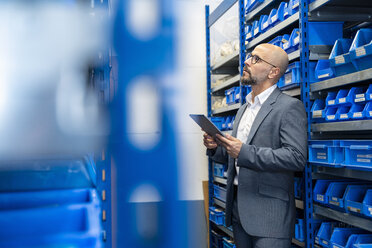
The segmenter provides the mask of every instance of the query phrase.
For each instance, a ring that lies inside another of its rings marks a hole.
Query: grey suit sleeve
[[[228,162],[228,155],[226,151],[223,147],[219,146],[218,146],[216,150],[208,149],[207,150],[206,154],[214,161],[221,164],[227,164]]]
[[[287,112],[281,117],[280,134],[281,147],[277,149],[274,149],[266,147],[258,147],[251,145],[243,144],[243,145],[239,154],[237,164],[238,166],[260,171],[301,171],[306,164],[307,158],[307,122],[306,113],[302,103],[300,105],[298,101],[294,101],[293,104],[290,104]]]

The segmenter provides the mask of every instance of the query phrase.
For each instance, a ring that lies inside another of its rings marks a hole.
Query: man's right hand
[[[204,136],[203,142],[204,140],[204,145],[209,149],[216,149],[218,145],[216,141],[213,137],[206,133],[204,133],[203,138]]]

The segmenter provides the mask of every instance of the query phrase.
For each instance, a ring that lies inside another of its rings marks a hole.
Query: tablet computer
[[[213,137],[217,136],[216,135],[216,134],[220,134],[221,136],[225,136],[205,115],[199,114],[190,114],[190,116],[204,131]]]

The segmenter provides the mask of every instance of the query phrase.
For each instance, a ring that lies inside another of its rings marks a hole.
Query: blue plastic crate
[[[225,120],[225,130],[230,130],[231,126],[231,124],[232,116],[227,116]]]
[[[292,15],[296,13],[298,10],[298,3],[297,5],[298,1],[296,0],[290,0],[287,5],[287,7],[284,11],[284,17],[287,18]]]
[[[247,25],[245,29],[246,39],[248,42],[252,40],[253,38],[253,25]]]
[[[350,90],[348,89],[340,89],[337,94],[336,99],[336,105],[351,105],[353,102],[353,98],[352,100],[350,96],[348,99],[349,94],[348,96]]]
[[[328,197],[327,191],[330,184],[330,183],[334,181],[328,180],[317,180],[315,186],[313,190],[313,200],[316,202],[323,204],[328,205]]]
[[[365,104],[353,104],[350,109],[349,116],[349,118],[353,120],[366,119],[365,113],[364,108],[365,110]]]
[[[319,237],[317,235],[318,233],[323,220],[319,219],[313,219],[312,222],[313,229],[313,233],[315,238],[314,239],[315,244],[320,244],[319,239]]]
[[[288,49],[290,45],[290,35],[286,34],[282,36],[281,47],[284,50]]]
[[[230,105],[235,103],[235,89],[233,86],[232,88],[225,90],[226,102],[229,106]]]
[[[235,98],[234,96],[234,101],[235,103],[239,103],[241,98],[241,89],[238,85],[237,87],[234,87],[234,94]]]
[[[92,157],[93,156],[88,155],[82,158],[70,159],[40,160],[24,161],[2,162],[0,165],[0,191],[23,191],[63,189],[72,188],[90,188],[95,186],[96,182],[96,166]]]
[[[335,45],[334,45],[329,58],[330,62],[330,65],[336,77],[348,74],[357,71],[356,67],[352,63],[349,51],[352,41],[351,39],[342,39],[344,38],[336,40]]]
[[[269,42],[267,43],[275,45],[279,47],[281,47],[282,41],[282,37],[284,36],[278,36],[276,37]]]
[[[311,108],[311,117],[313,122],[324,122],[325,120],[325,101],[322,99],[316,99],[313,104]]]
[[[334,228],[337,224],[333,222],[325,222],[321,223],[319,230],[316,236],[318,240],[320,246],[328,248],[331,244],[330,240],[331,238],[332,232]]]
[[[226,189],[216,185],[213,185],[214,189],[214,197],[215,197],[220,200],[224,202],[226,202]]]
[[[221,126],[221,131],[223,131],[227,130],[226,117],[222,117],[222,121],[223,119]]]
[[[372,234],[363,234],[365,235],[361,234],[363,235],[358,235],[353,245],[355,246],[353,247],[361,247],[359,248],[363,247],[365,248],[368,247],[372,247]],[[365,244],[364,246],[360,246],[363,244]]]
[[[336,107],[328,107],[327,109],[326,107],[325,120],[329,122],[335,121],[337,120],[336,115],[338,108]]]
[[[337,140],[310,140],[309,143],[309,162],[318,164],[327,165],[333,167],[339,167],[340,163],[342,163],[344,159],[344,152],[342,148],[340,146],[340,142]]]
[[[96,190],[94,189],[67,189],[65,190],[56,190],[36,191],[14,192],[8,192],[0,193],[0,211],[9,210],[25,209],[29,208],[52,207],[56,207],[66,205],[76,204],[81,205],[90,205],[99,208],[99,202]]]
[[[270,29],[271,28],[270,24],[270,20],[268,15],[264,15],[260,17],[262,17],[262,21],[261,19],[260,24],[261,32],[263,33]]]
[[[368,117],[368,119],[372,118],[372,102],[368,102],[365,107],[364,112],[366,113],[364,113],[367,119]]]
[[[305,232],[304,227],[305,229],[304,220],[302,219],[296,219],[295,230],[295,239],[300,240],[298,241],[304,242],[305,240],[305,234],[304,234]]]
[[[370,84],[367,90],[366,95],[366,100],[368,101],[372,101],[372,84]]]
[[[339,106],[336,113],[336,119],[340,121],[346,121],[350,119],[350,115],[349,115],[351,107],[352,106]]]
[[[96,248],[101,247],[101,231],[99,211],[94,207],[83,205],[71,205],[51,208],[40,208],[5,211],[0,211],[0,247],[34,247],[92,247]]]
[[[226,248],[236,248],[236,247],[233,241],[225,237],[223,239],[223,247]]]
[[[363,200],[363,207],[362,212],[365,216],[372,217],[372,189],[368,189],[366,192],[365,196]]]
[[[348,185],[345,191],[345,196],[344,205],[346,212],[349,212],[361,214],[362,213],[363,205],[363,200],[365,196],[367,189],[368,189],[372,188],[372,185]]]
[[[255,36],[257,36],[264,32],[262,29],[263,25],[268,18],[268,16],[266,15],[261,15],[259,20],[258,22],[258,26],[257,26],[259,34],[258,32],[258,35]],[[256,32],[255,30],[254,33]]]
[[[299,85],[301,81],[301,76],[300,63],[298,62],[294,62],[288,66],[286,73],[284,75],[284,85],[280,88],[283,89],[288,89],[293,88],[299,86]]]
[[[360,29],[357,33],[350,48],[350,55],[352,62],[357,69],[360,70],[364,70],[372,67],[372,29]]]
[[[224,118],[222,117],[211,117],[211,120],[216,127],[221,130],[222,130],[223,126],[222,128],[222,124],[224,123]]]
[[[293,52],[299,49],[300,41],[300,33],[298,28],[295,28],[291,33],[289,41],[289,47],[286,49],[284,49],[288,54]]]
[[[346,189],[348,185],[361,185],[365,182],[342,181],[338,181],[340,182],[334,182],[330,183],[328,187],[327,196],[329,201],[329,205],[334,208],[336,208],[341,211],[345,211],[344,203],[346,194]]]
[[[209,208],[209,220],[218,225],[225,225],[225,214],[223,210],[212,206],[210,207]]]
[[[265,1],[263,0],[248,0],[246,6],[246,12],[247,14],[256,8]]]
[[[259,21],[254,21],[252,25],[253,25],[253,37],[255,38],[259,36],[260,32],[260,25]]]
[[[329,59],[325,59],[327,60],[318,60],[315,70],[315,74],[317,79],[320,81],[332,78],[334,77],[334,73],[332,69],[331,68]]]
[[[331,245],[332,248],[345,248],[348,240],[351,235],[356,234],[361,234],[366,233],[366,231],[358,228],[336,228],[338,227],[334,228],[330,241]]]
[[[371,234],[353,234],[349,236],[347,243],[345,247],[346,248],[354,248],[357,246],[353,245],[357,243],[356,242],[359,236],[364,236],[369,235]]]
[[[366,96],[367,88],[365,87],[354,87],[351,89],[355,88],[354,93],[353,91],[354,97],[353,95],[354,99],[354,103],[362,103],[366,102]]]
[[[309,33],[309,44],[312,45],[334,45],[337,39],[338,39],[342,38],[343,34],[343,22],[310,22],[308,23]]]
[[[281,2],[278,8],[279,9],[272,9],[268,18],[269,20],[269,25],[272,27],[278,24],[284,20],[284,13],[287,7],[287,3],[283,2]]]
[[[372,140],[341,140],[340,142],[340,146],[344,148],[345,155],[345,159],[342,165],[350,167],[360,167],[368,169],[372,169]]]
[[[225,169],[225,165],[217,163],[214,163],[214,176],[221,177],[223,178],[224,176]]]
[[[213,230],[211,230],[211,242],[212,248],[223,248],[223,236],[219,234]]]
[[[328,92],[325,103],[326,103],[326,107],[329,107],[336,106],[336,100],[337,92],[333,92],[332,91]]]
[[[235,116],[231,116],[231,118],[229,122],[228,121],[227,126],[228,130],[232,130],[233,129],[233,125],[235,118]]]

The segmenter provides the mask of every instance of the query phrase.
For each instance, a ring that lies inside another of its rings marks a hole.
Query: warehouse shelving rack
[[[302,80],[300,87],[283,91],[290,96],[301,97],[308,115],[308,129],[309,139],[329,139],[341,136],[345,138],[372,138],[372,120],[366,120],[311,124],[310,115],[310,109],[313,100],[322,96],[329,90],[347,86],[362,84],[372,79],[372,69],[369,69],[311,84],[309,80],[309,62],[321,59],[328,59],[331,50],[331,46],[309,46],[309,38],[312,34],[308,30],[309,21],[345,21],[344,33],[348,34],[353,27],[365,22],[371,22],[371,16],[372,4],[362,0],[351,1],[343,0],[317,0],[310,2],[310,0],[300,0],[298,12],[249,42],[245,43],[245,25],[259,19],[261,14],[267,14],[282,1],[276,0],[265,0],[256,9],[245,15],[243,3],[239,2],[240,40],[240,66],[241,72],[244,61],[245,53],[261,43],[270,41],[276,35],[284,33],[294,27],[298,27],[300,31],[300,49],[289,54],[289,61],[299,61],[301,65]],[[315,165],[308,163],[303,173],[304,181],[304,200],[296,199],[296,208],[304,210],[306,228],[305,243],[294,239],[292,243],[301,247],[318,247],[314,242],[315,231],[312,218],[326,217],[371,231],[372,220],[348,214],[342,214],[336,211],[313,203],[312,190],[313,180],[318,178],[337,177],[349,178],[372,181],[372,172],[353,169],[339,168],[333,168]],[[219,72],[210,68],[209,27],[229,8],[225,7],[234,2],[225,0],[220,5],[213,14],[212,22],[209,16],[209,7],[206,5],[207,57],[207,68],[208,112],[209,116],[222,115],[228,111],[233,114],[240,104],[215,111],[211,111],[211,93],[228,87],[228,83],[220,88],[210,90],[211,74]],[[222,181],[213,176],[212,164],[209,160],[209,179],[223,185]],[[219,200],[214,198],[210,192],[210,202],[223,208],[225,204]],[[233,63],[231,58],[225,60],[224,64]]]

